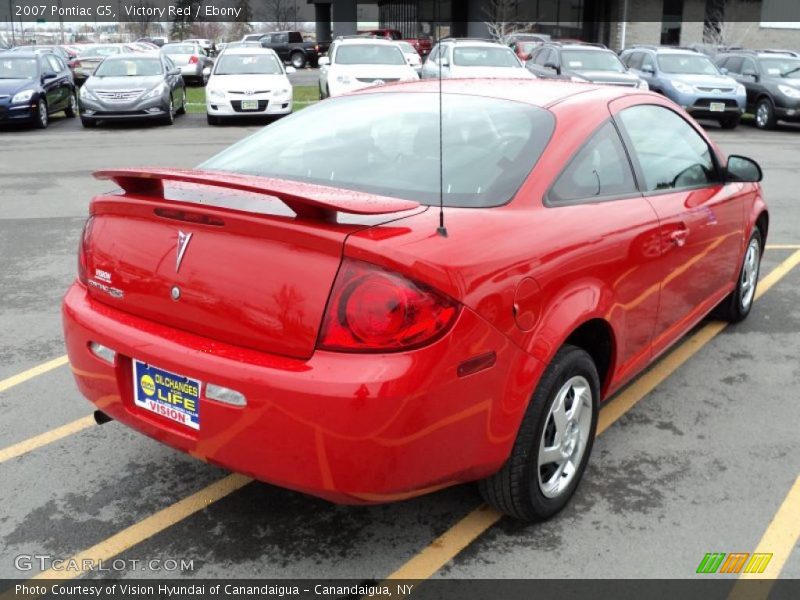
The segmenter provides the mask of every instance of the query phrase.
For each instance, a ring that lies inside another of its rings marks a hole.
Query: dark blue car
[[[63,110],[67,117],[75,117],[77,113],[77,103],[73,78],[65,62],[55,54],[46,52],[5,52],[0,55],[0,124],[13,123],[28,123],[40,128],[46,128],[49,122],[49,115]]]

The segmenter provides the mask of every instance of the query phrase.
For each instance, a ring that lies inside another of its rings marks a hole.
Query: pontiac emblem
[[[179,271],[185,252],[192,237],[193,233],[185,233],[179,230],[178,235],[177,251],[176,264],[176,273]]]

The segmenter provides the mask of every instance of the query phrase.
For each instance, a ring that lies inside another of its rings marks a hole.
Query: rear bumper
[[[292,359],[217,342],[120,312],[92,299],[82,285],[75,282],[63,300],[64,334],[73,374],[81,392],[101,410],[117,420],[153,438],[196,457],[268,482],[343,503],[375,503],[399,500],[488,475],[500,467],[508,455],[535,382],[541,374],[542,364],[510,343],[508,339],[465,307],[449,335],[425,348],[398,354],[347,354],[318,351],[308,360]],[[133,401],[131,357],[201,381],[200,430],[192,430],[137,407]],[[239,391],[247,397],[246,407],[237,407],[206,399],[204,384],[210,382]],[[492,350],[498,354],[495,366],[462,378],[455,370],[465,360]],[[87,349],[92,340],[117,351],[116,365],[105,363]]]

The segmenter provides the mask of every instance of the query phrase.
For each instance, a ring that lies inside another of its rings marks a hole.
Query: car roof
[[[262,54],[269,55],[275,55],[276,53],[273,49],[254,45],[252,46],[235,46],[230,48],[226,48],[223,52],[227,55],[235,55],[239,54],[244,55]]]
[[[407,83],[395,83],[382,86],[374,86],[357,91],[354,95],[371,93],[438,92],[441,86],[443,93],[468,95],[509,100],[546,108],[575,97],[601,98],[604,105],[617,98],[629,95],[635,91],[625,87],[533,79],[488,78],[482,79],[445,79],[440,82],[436,77]],[[636,94],[650,94],[637,89]]]
[[[162,56],[160,50],[147,50],[149,51],[137,52],[133,53],[129,52],[124,52],[117,54],[108,55],[106,58],[108,60],[130,60],[131,57],[138,58],[159,58]]]
[[[12,53],[8,53],[8,55],[13,55],[13,58],[38,58],[41,54],[31,51],[17,51]],[[11,58],[11,56],[7,56],[6,58]]]
[[[364,37],[350,37],[334,40],[340,45],[365,45],[380,44],[397,46],[396,40],[389,40],[384,38]]]

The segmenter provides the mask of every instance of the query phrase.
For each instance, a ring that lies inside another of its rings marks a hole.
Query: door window
[[[703,187],[719,181],[716,165],[710,148],[704,139],[684,119],[674,112],[664,107],[653,105],[639,105],[622,110],[619,114],[619,119],[628,137],[643,177],[642,190],[648,192]]]
[[[743,59],[740,57],[729,57],[725,63],[724,67],[731,73],[736,74],[740,74],[742,69]]]
[[[618,197],[638,193],[627,156],[614,124],[609,121],[600,128],[571,160],[548,193],[548,202],[552,204],[569,204],[579,200],[594,201],[601,198]]]

